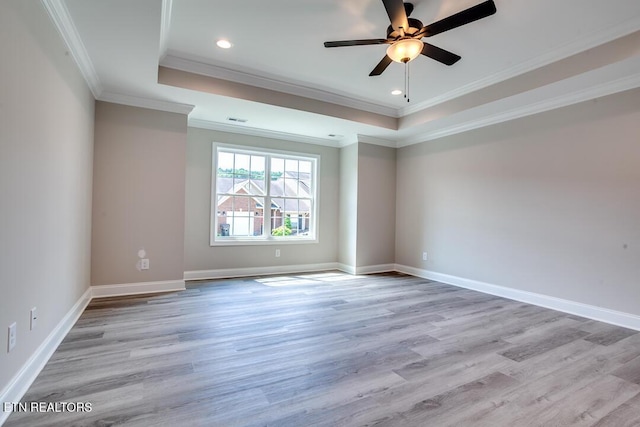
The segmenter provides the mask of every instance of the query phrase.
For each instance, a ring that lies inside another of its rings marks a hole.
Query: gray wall
[[[355,270],[356,264],[357,234],[357,211],[358,205],[357,201],[358,183],[358,144],[356,143],[340,149],[340,158],[339,219],[338,224],[339,238],[338,262]]]
[[[4,389],[12,378],[89,287],[93,130],[94,102],[91,94],[48,17],[39,1],[7,0],[0,3],[0,131],[0,390]],[[6,349],[8,324],[17,321],[17,345],[9,355]],[[29,332],[29,311],[34,306],[38,308],[38,324],[35,330]]]
[[[285,265],[298,265],[337,262],[338,189],[339,179],[338,149],[310,144],[303,144],[257,137],[208,130],[190,127],[188,131],[187,155],[185,246],[185,271],[212,270],[234,268],[246,268]],[[250,246],[210,246],[210,234],[212,146],[213,141],[223,143],[241,145],[320,155],[319,188],[319,243]],[[275,258],[275,248],[281,249],[281,257]]]
[[[640,315],[640,95],[639,89],[486,128],[398,150],[397,181],[396,263]],[[423,262],[420,255],[425,249],[429,254],[429,261]]]
[[[393,264],[395,260],[395,230],[396,194],[396,149],[363,143],[358,143],[357,190],[357,236],[356,267],[363,267],[387,264]]]
[[[178,280],[183,279],[185,178],[185,166],[187,115],[172,113],[101,102],[96,102],[94,169],[91,285],[99,285]],[[150,270],[140,271],[136,268],[139,249],[145,249],[150,262]]]

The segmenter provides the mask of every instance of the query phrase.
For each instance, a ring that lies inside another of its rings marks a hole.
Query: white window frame
[[[318,243],[319,229],[318,207],[319,203],[319,186],[318,173],[320,166],[320,156],[314,154],[276,150],[258,147],[235,145],[213,142],[212,147],[211,200],[210,223],[210,246],[262,245]],[[217,187],[218,155],[219,151],[225,151],[242,154],[265,156],[265,175],[264,216],[263,220],[265,228],[263,236],[218,236],[218,224]],[[308,235],[302,236],[271,236],[271,209],[266,209],[267,206],[271,206],[271,197],[278,198],[270,195],[271,157],[299,160],[310,161],[312,165],[310,194],[312,207],[310,212],[311,218]]]

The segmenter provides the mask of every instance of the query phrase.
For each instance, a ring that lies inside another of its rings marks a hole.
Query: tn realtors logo
[[[92,408],[92,402],[10,402],[3,402],[3,412],[45,412],[49,413],[72,412],[91,412]]]

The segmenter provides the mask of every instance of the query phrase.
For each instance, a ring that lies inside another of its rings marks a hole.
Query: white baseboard
[[[395,264],[396,271],[435,281],[494,295],[543,307],[619,326],[636,330],[640,330],[640,316],[596,306],[591,305],[531,292],[510,288],[473,280],[403,265]]]
[[[39,374],[62,341],[69,332],[91,300],[91,288],[86,291],[57,325],[36,350],[3,390],[0,394],[0,404],[3,402],[19,402]],[[11,413],[2,411],[0,407],[0,426],[4,423]]]
[[[330,263],[308,264],[277,266],[254,267],[246,268],[234,268],[207,270],[185,271],[184,276],[184,280],[204,280],[266,275],[300,273],[340,269],[339,264],[332,262]]]
[[[369,274],[381,273],[386,272],[395,271],[397,265],[393,264],[385,264],[365,266],[355,267],[355,266],[339,263],[338,264],[337,269],[346,273],[354,275]]]
[[[168,281],[147,282],[91,286],[92,296],[94,298],[100,298],[155,293],[178,291],[186,289],[184,280],[172,280]]]
[[[336,268],[341,271],[350,274],[355,275],[356,273],[356,267],[354,266],[349,265],[340,263],[338,263]]]
[[[375,265],[356,267],[354,274],[371,274],[395,271],[395,264],[381,264],[379,265]]]

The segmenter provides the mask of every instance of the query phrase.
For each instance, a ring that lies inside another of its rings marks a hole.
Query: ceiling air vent
[[[227,117],[227,121],[229,121],[239,123],[245,123],[249,120],[240,118],[232,117]]]

